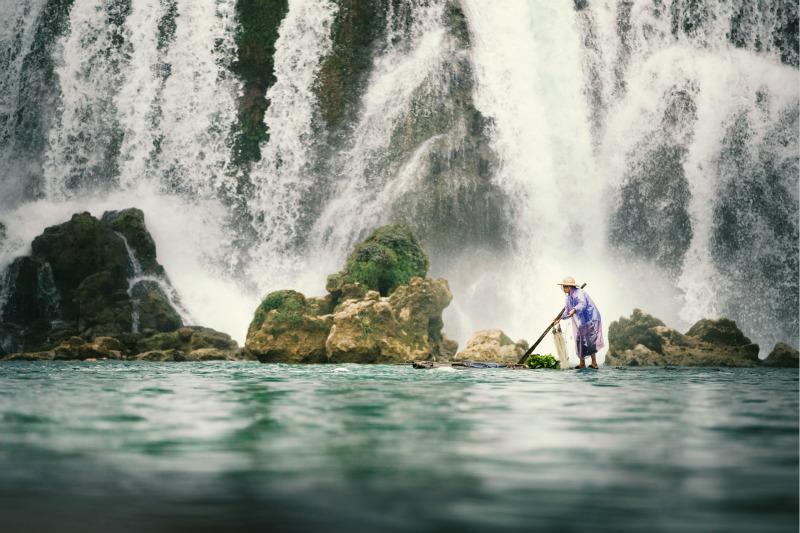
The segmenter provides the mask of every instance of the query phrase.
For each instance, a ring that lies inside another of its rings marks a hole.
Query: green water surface
[[[18,362],[0,364],[0,531],[472,531],[769,532],[798,531],[798,370],[768,369],[601,370],[597,372],[480,370],[419,370],[395,366],[322,365],[294,366],[252,363]]]

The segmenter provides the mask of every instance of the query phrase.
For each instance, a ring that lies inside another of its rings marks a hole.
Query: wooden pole
[[[562,316],[566,308],[565,306],[558,314],[550,323],[546,329],[538,339],[526,352],[523,357],[519,360],[518,364],[525,364],[528,358],[533,352],[553,326],[556,319]],[[586,282],[579,288],[583,289],[586,285]]]

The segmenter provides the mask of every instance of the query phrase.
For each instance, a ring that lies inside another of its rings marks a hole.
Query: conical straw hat
[[[564,278],[564,279],[561,283],[557,283],[557,285],[566,286],[578,287],[577,283],[575,282],[574,278],[568,276]]]

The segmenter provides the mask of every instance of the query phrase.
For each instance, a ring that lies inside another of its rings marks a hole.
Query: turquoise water
[[[252,363],[18,363],[0,364],[0,531],[596,531],[647,532],[796,531],[798,524],[798,370],[769,369],[601,370],[597,372],[478,370],[418,370],[394,366],[293,366]]]

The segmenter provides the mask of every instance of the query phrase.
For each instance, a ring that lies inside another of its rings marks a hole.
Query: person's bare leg
[[[591,366],[596,369],[598,368],[597,362],[596,359],[596,354],[591,354],[591,359],[592,361]]]
[[[579,361],[579,366],[576,368],[581,368],[579,369],[585,368],[586,364],[585,363],[585,358],[579,358],[580,362]]]

